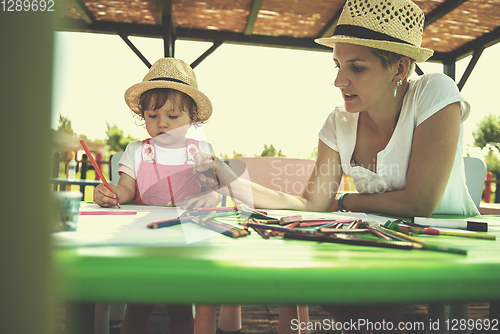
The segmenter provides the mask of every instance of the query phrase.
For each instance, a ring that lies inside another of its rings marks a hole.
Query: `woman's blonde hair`
[[[376,56],[381,60],[383,66],[388,69],[391,67],[404,56],[393,52],[374,48],[372,48],[372,53]],[[409,78],[413,72],[415,68],[416,61],[415,60],[410,58],[410,67],[408,72],[405,78]]]

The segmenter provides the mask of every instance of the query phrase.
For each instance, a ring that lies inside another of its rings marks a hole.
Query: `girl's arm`
[[[318,157],[312,174],[311,175],[302,197],[295,196],[269,189],[256,183],[251,182],[240,177],[235,173],[223,162],[214,157],[207,158],[207,155],[199,154],[194,155],[197,162],[199,171],[208,173],[200,174],[199,179],[202,184],[207,187],[213,187],[215,183],[213,176],[208,171],[209,167],[211,172],[216,171],[221,189],[220,191],[226,195],[233,196],[245,203],[252,203],[256,208],[271,209],[285,209],[315,211],[328,211],[335,197],[343,172],[341,168],[339,153],[330,148],[320,140],[318,146]]]
[[[120,176],[118,184],[114,185],[110,184],[110,186],[113,192],[109,191],[103,184],[98,185],[94,190],[93,196],[95,201],[99,206],[104,207],[116,206],[119,202],[121,204],[130,202],[135,198],[136,183],[135,179],[124,173],[123,172]]]
[[[372,212],[405,217],[428,217],[433,213],[439,204],[446,188],[453,166],[460,134],[461,112],[460,103],[456,102],[445,107],[423,122],[415,129],[413,139],[412,148],[405,189],[381,194],[350,194],[343,199],[343,208],[350,211],[365,212]]]

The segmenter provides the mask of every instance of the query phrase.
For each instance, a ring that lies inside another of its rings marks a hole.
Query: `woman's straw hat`
[[[154,63],[144,78],[143,81],[130,87],[125,93],[125,101],[132,111],[140,115],[141,113],[139,104],[141,95],[146,91],[157,88],[169,88],[177,90],[186,94],[193,99],[197,106],[198,120],[203,122],[209,119],[212,113],[212,105],[208,97],[198,90],[198,88],[195,74],[192,68],[182,60],[173,58],[162,58]]]
[[[433,55],[432,50],[421,47],[422,38],[425,16],[421,9],[415,4],[409,0],[347,0],[332,37],[315,39],[317,43],[330,47],[335,43],[347,43],[365,46],[393,52],[402,55],[407,56],[418,62],[423,62]]]

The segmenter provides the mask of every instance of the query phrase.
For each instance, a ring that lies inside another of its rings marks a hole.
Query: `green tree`
[[[241,153],[239,153],[233,150],[233,157],[231,158],[227,155],[229,154],[224,154],[224,156],[221,152],[220,157],[223,158],[225,160],[230,160],[240,157],[245,157],[245,155]]]
[[[486,147],[491,149],[492,148],[496,148],[499,153],[500,151],[500,116],[495,116],[491,114],[482,119],[477,125],[478,127],[476,131],[473,131],[474,146],[478,147],[482,149]]]
[[[272,144],[268,147],[267,145],[264,145],[264,149],[261,154],[260,156],[271,156],[286,157],[286,155],[282,154],[281,150],[277,151]]]
[[[490,148],[487,155],[485,155],[485,162],[487,166],[487,170],[492,172],[495,176],[500,174],[500,160],[496,154]]]
[[[75,133],[73,129],[72,128],[71,120],[68,119],[70,118],[60,115],[59,116],[58,126],[56,131],[67,133],[73,135],[75,135]]]
[[[318,155],[318,147],[316,146],[313,150],[309,157],[309,159],[316,160]]]
[[[106,144],[110,146],[110,150],[117,152],[124,151],[126,147],[130,142],[138,140],[138,139],[130,136],[124,137],[124,133],[122,129],[119,129],[116,125],[110,126],[109,123],[106,123],[107,127],[106,136]]]

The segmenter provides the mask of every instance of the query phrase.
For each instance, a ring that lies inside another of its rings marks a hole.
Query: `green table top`
[[[497,241],[447,236],[422,236],[427,241],[468,250],[467,256],[422,250],[405,250],[279,239],[265,240],[255,233],[235,240],[219,234],[201,241],[189,244],[169,243],[163,244],[156,239],[149,244],[81,245],[73,247],[55,247],[53,254],[58,276],[57,286],[60,298],[75,301],[174,303],[251,304],[351,304],[445,302],[460,301],[489,301],[500,300],[500,217],[489,217],[489,234],[497,235]],[[183,226],[174,226],[169,233],[183,233]]]

